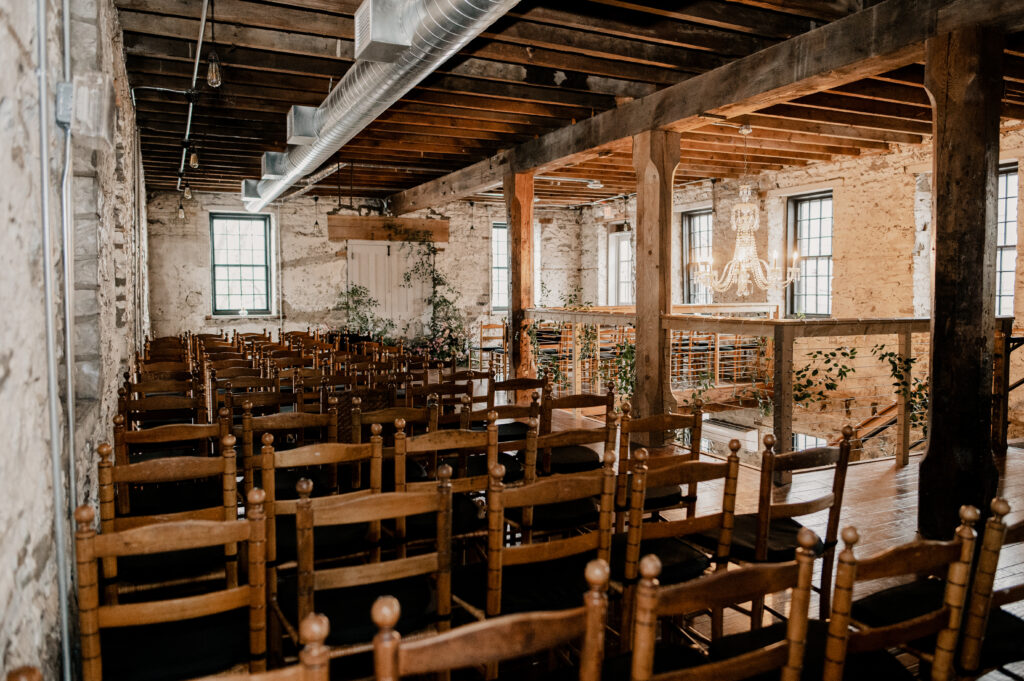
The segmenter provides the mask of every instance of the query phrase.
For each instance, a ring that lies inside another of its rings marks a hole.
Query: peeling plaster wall
[[[149,262],[153,332],[156,336],[177,334],[187,330],[207,332],[223,330],[254,331],[281,326],[282,317],[213,318],[210,263],[210,212],[245,212],[237,194],[195,192],[193,201],[185,201],[186,220],[177,218],[178,193],[154,192],[148,198],[149,237],[153,255]],[[344,322],[343,314],[333,309],[347,286],[346,257],[337,255],[347,244],[327,240],[327,212],[336,204],[326,196],[319,204],[319,230],[312,227],[317,218],[312,197],[305,196],[270,208],[275,234],[277,312],[283,312],[284,328],[337,327]],[[455,202],[410,216],[449,218],[449,242],[442,245],[435,264],[456,288],[472,334],[476,334],[480,323],[501,320],[508,313],[491,309],[491,225],[506,222],[505,205]],[[535,253],[540,259],[534,298],[538,304],[557,305],[580,283],[579,212],[572,210],[538,210],[534,219],[539,241]],[[355,199],[365,214],[377,209],[377,201]],[[342,214],[356,214],[354,210],[342,209]]]
[[[0,257],[0,287],[8,304],[0,334],[0,401],[17,407],[0,413],[0,428],[7,438],[8,455],[0,458],[0,546],[0,670],[27,664],[42,666],[44,678],[57,678],[59,671],[59,630],[49,438],[43,276],[51,276],[56,296],[51,314],[55,325],[62,425],[66,424],[61,273],[42,270],[38,111],[36,67],[35,4],[15,1],[0,11],[0,26],[6,37],[0,48],[6,67],[0,73],[0,141],[6,151],[0,163],[0,173],[5,179],[0,208],[5,240]],[[108,437],[121,371],[147,328],[145,282],[138,272],[146,256],[144,226],[135,197],[142,178],[136,155],[135,119],[128,90],[116,11],[111,0],[71,0],[72,58],[74,72],[101,71],[113,77],[114,128],[109,139],[89,148],[78,141],[73,148],[72,205],[75,244],[73,253],[75,381],[77,436],[72,454],[63,447],[65,471],[69,454],[76,460],[79,486],[69,494],[73,502],[95,502],[95,443]],[[48,131],[51,228],[54,270],[61,270],[59,192],[64,137],[53,124]],[[62,57],[59,6],[49,3],[47,37],[49,51],[47,107],[52,110]],[[74,530],[65,509],[58,509],[70,539]],[[71,624],[74,637],[76,615],[72,598]]]

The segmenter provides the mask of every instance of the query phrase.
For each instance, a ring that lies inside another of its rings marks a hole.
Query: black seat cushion
[[[101,629],[102,668],[104,681],[176,681],[219,673],[249,661],[249,613],[245,608],[224,613],[184,621],[163,623],[134,627]]]
[[[583,445],[571,445],[552,448],[550,452],[551,472],[555,474],[565,474],[590,471],[601,468],[602,464],[601,457],[595,450]],[[543,453],[538,454],[542,457]]]
[[[793,560],[798,546],[797,536],[803,525],[790,518],[780,518],[771,521],[767,552],[767,562],[782,562]],[[755,553],[758,523],[758,514],[736,514],[730,556],[733,560],[748,562],[755,562]],[[718,545],[718,530],[702,533],[691,538],[694,542],[707,549],[712,550]],[[825,550],[825,544],[818,538],[813,549],[815,555],[821,555]]]
[[[946,581],[935,578],[926,578],[888,588],[865,597],[854,602],[851,611],[853,618],[870,626],[883,626],[923,615],[942,606]],[[991,611],[982,647],[981,660],[981,669],[991,669],[1024,659],[1024,620],[998,607]],[[912,645],[922,651],[934,651],[937,638],[933,635],[924,639],[913,641]]]
[[[589,551],[582,554],[551,561],[504,567],[502,574],[502,589],[501,614],[508,614],[541,610],[562,610],[581,606],[587,587],[584,575],[585,564],[596,556]],[[484,610],[486,606],[487,582],[487,563],[476,563],[455,570],[452,581],[454,593],[472,605]]]
[[[897,681],[916,678],[895,657],[884,650],[880,650],[847,655],[842,678],[852,681]],[[759,629],[726,636],[711,645],[710,654],[712,660],[723,660],[764,647],[785,638],[787,623],[781,622]],[[818,620],[809,621],[804,663],[801,677],[802,681],[821,681],[824,664],[824,654],[827,635],[827,624]],[[779,673],[775,671],[755,678],[760,681],[777,680]]]
[[[326,525],[314,528],[313,533],[315,552],[315,559],[335,558],[360,552],[368,547],[367,534],[370,525],[364,523],[343,525]],[[276,550],[276,562],[296,561],[297,556],[297,544],[295,514],[275,515]]]
[[[468,494],[461,493],[452,495],[452,531],[455,536],[479,532],[485,529],[487,524],[484,505],[478,503]],[[417,539],[432,538],[436,536],[437,524],[437,517],[435,513],[429,513],[407,517],[406,531],[408,539]]]
[[[551,531],[569,529],[598,522],[599,504],[595,498],[588,497],[534,507],[532,528],[536,530]],[[507,510],[507,517],[522,525],[522,508],[516,508]]]
[[[436,622],[436,590],[433,578],[429,576],[418,576],[398,580],[345,588],[317,591],[314,596],[314,612],[325,614],[331,623],[327,644],[333,646],[370,642],[378,630],[371,620],[371,608],[379,596],[390,595],[398,599],[401,605],[401,616],[396,629],[405,635],[421,630]],[[294,572],[279,579],[278,598],[283,614],[294,624],[298,612],[297,597],[297,582]]]
[[[672,485],[668,486],[652,487],[646,489],[644,500],[644,509],[647,511],[654,511],[664,509],[674,508],[680,505],[684,499],[684,495],[681,486],[677,485]],[[623,511],[629,509],[628,498],[626,504],[617,504],[617,510]]]
[[[498,440],[501,442],[507,442],[525,439],[529,429],[528,423],[518,421],[510,421],[497,424],[498,432]],[[471,430],[480,431],[486,431],[486,424],[483,422],[474,422],[470,427]]]
[[[658,580],[663,584],[677,584],[697,578],[705,572],[712,562],[706,553],[687,542],[675,537],[642,540],[641,545],[640,556],[655,554],[661,560],[662,570]],[[617,534],[612,541],[611,579],[620,581],[624,578],[625,558],[627,543],[625,534]]]
[[[504,483],[512,483],[522,480],[524,473],[523,466],[514,455],[504,452],[498,452],[498,462],[505,467]],[[466,459],[466,475],[471,478],[488,474],[486,454],[470,454]],[[451,466],[458,477],[458,461],[454,458],[446,458],[441,461]]]

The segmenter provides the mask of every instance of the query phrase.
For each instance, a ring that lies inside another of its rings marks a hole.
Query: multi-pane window
[[[213,315],[236,315],[269,314],[271,310],[270,218],[265,216],[226,214],[211,214]]]
[[[712,253],[712,225],[713,217],[711,209],[682,214],[683,222],[685,250],[685,302],[689,304],[712,304],[712,290],[698,283],[695,274],[701,262],[710,260]]]
[[[996,316],[1013,316],[1014,310],[1015,269],[1017,239],[1018,175],[1017,166],[1001,168],[998,177],[997,221],[996,292]]]
[[[491,239],[491,295],[492,309],[497,310],[507,309],[509,305],[510,289],[509,272],[510,268],[509,253],[509,241],[507,224],[495,222],[492,226]]]
[[[828,446],[825,439],[805,434],[797,433],[792,433],[793,448],[792,446],[793,451],[797,451],[811,448]]]
[[[632,238],[632,232],[625,231],[621,232],[615,232],[609,235],[609,305],[633,305],[635,301],[634,297],[635,279],[634,256]]]
[[[792,244],[799,254],[800,280],[793,285],[791,309],[794,314],[821,316],[830,316],[832,307],[831,288],[833,271],[832,266],[833,203],[831,193],[827,193],[790,199],[790,232],[792,236]]]

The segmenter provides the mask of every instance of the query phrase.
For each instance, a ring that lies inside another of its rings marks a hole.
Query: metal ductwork
[[[333,154],[422,80],[513,7],[519,0],[364,0],[364,5],[381,2],[400,6],[385,14],[391,21],[398,22],[397,33],[407,35],[409,46],[398,52],[389,50],[392,63],[357,60],[318,108],[293,106],[288,115],[289,150],[284,153],[268,152],[263,161],[264,177],[260,180],[243,180],[242,197],[249,212],[261,211],[294,184],[329,160]],[[368,18],[375,15],[361,7],[359,13]],[[373,54],[372,50],[363,49],[362,54]]]

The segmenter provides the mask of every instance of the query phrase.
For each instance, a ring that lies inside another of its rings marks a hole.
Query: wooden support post
[[[910,437],[910,392],[912,388],[912,367],[906,363],[903,378],[905,386],[897,396],[897,428],[896,451],[896,463],[898,467],[909,465]],[[898,337],[898,354],[907,361],[912,357],[912,333],[908,330],[899,332]]]
[[[996,325],[994,349],[994,361],[992,427],[992,442],[993,452],[998,456],[1005,456],[1007,449],[1010,340],[1012,333],[1013,317],[1003,317],[996,320]]]
[[[680,134],[673,132],[652,129],[633,136],[633,163],[636,170],[637,182],[635,295],[636,305],[636,383],[634,395],[635,413],[641,417],[673,411],[676,405],[670,390],[668,332],[661,328],[661,315],[671,313],[672,255],[672,208],[673,176],[680,159]]]
[[[784,452],[792,450],[792,431],[794,400],[793,375],[794,337],[793,328],[786,325],[776,325],[774,329],[773,368],[773,432],[776,442],[776,452]],[[791,472],[777,473],[774,478],[775,484],[788,484],[791,480]]]
[[[999,147],[998,131],[1003,90],[1002,67],[1004,36],[1000,29],[971,27],[927,40],[925,83],[933,104],[933,233],[934,259],[930,365],[931,372],[928,449],[920,465],[918,521],[919,534],[928,539],[950,539],[957,525],[960,505],[970,504],[985,512],[996,491],[998,474],[992,455],[991,417],[992,407],[997,170]]]
[[[510,173],[504,177],[504,195],[506,204],[510,254],[510,303],[509,307],[511,371],[511,377],[534,377],[537,369],[532,365],[529,338],[526,332],[525,310],[533,306],[533,225],[534,179],[532,173]]]

